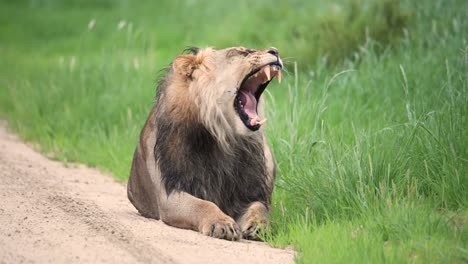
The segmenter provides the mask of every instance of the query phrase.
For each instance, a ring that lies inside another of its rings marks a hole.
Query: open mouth
[[[234,106],[241,119],[246,127],[253,131],[257,130],[267,121],[258,116],[257,108],[260,97],[272,79],[275,77],[281,82],[281,70],[282,66],[279,62],[275,62],[263,66],[254,70],[243,79],[234,102]]]

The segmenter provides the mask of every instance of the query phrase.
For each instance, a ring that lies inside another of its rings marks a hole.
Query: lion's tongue
[[[254,95],[249,91],[240,91],[241,95],[242,104],[244,105],[244,111],[248,116],[250,120],[249,121],[252,126],[259,124],[263,124],[266,120],[265,119],[263,120],[258,117],[257,110],[257,100],[256,100]]]
[[[252,76],[242,85],[242,89],[240,90],[241,96],[241,100],[244,107],[243,110],[247,114],[249,118],[249,122],[251,126],[260,125],[266,122],[266,119],[260,119],[257,113],[257,100],[254,95],[257,91],[258,87],[271,79],[271,73],[270,66],[266,65],[261,69],[254,75]],[[276,70],[272,73],[280,72]]]
[[[250,118],[255,118],[258,116],[256,111],[257,103],[254,95],[249,91],[240,91],[244,97],[242,101],[243,101],[244,109],[245,113],[247,113]]]

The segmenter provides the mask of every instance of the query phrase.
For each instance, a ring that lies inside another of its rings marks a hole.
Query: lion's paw
[[[242,233],[242,235],[244,239],[255,240],[261,240],[259,236],[260,235],[267,229],[267,221],[265,218],[261,219],[255,218],[257,219],[251,219],[250,221],[246,221],[241,227]]]
[[[235,221],[229,218],[227,219],[218,219],[213,221],[209,221],[202,227],[201,232],[206,235],[216,238],[224,239],[233,241],[234,240],[238,240],[242,237],[242,233],[239,227]]]
[[[259,202],[255,202],[250,205],[242,216],[237,221],[242,231],[243,238],[253,240],[259,240],[263,233],[264,234],[268,227],[268,221],[267,217],[268,213],[266,206]]]

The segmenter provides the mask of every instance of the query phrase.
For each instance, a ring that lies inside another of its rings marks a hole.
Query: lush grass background
[[[293,245],[300,253],[298,263],[468,263],[467,239],[468,135],[468,2],[463,0],[406,1],[402,0],[260,1],[215,2],[187,0],[153,2],[149,1],[55,1],[11,1],[0,1],[0,114],[24,139],[39,143],[41,150],[60,160],[82,162],[109,171],[118,179],[126,180],[132,155],[141,128],[152,104],[158,72],[188,45],[221,47],[242,45],[257,48],[277,46],[288,63],[284,84],[270,86],[267,95],[268,115],[267,134],[279,165],[272,217],[273,228],[266,240],[277,246]]]

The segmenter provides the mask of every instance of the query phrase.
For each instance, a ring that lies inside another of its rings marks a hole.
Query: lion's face
[[[258,130],[266,120],[264,116],[262,94],[269,83],[275,76],[281,82],[281,70],[283,65],[276,48],[257,50],[240,47],[217,50],[209,48],[196,50],[191,54],[179,55],[173,63],[173,71],[176,75],[178,86],[187,86],[178,90],[177,93],[185,93],[187,104],[193,103],[192,111],[198,112],[198,118],[211,130],[217,134],[218,130],[230,131],[240,134],[248,134]]]

